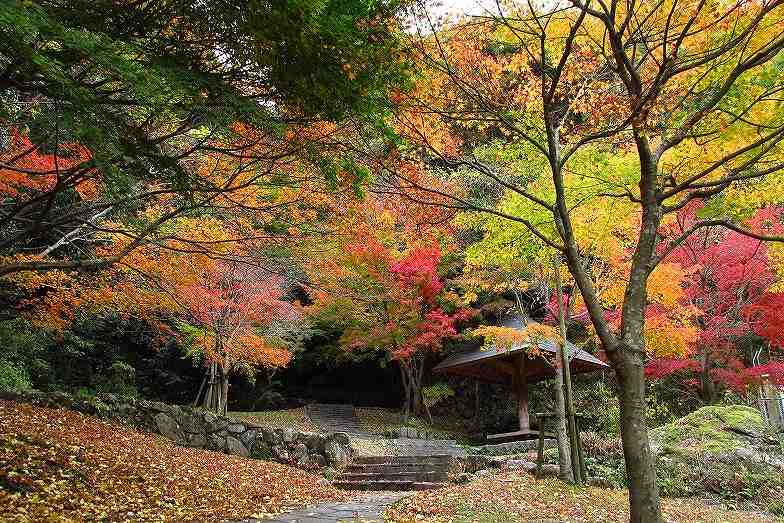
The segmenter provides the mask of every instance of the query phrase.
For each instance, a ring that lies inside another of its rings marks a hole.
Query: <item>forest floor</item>
[[[390,506],[385,514],[388,521],[401,522],[480,522],[485,523],[570,521],[575,522],[629,522],[628,491],[619,489],[578,488],[552,478],[536,480],[532,475],[522,471],[497,472],[463,485],[457,485],[437,490],[419,492]],[[662,501],[667,522],[712,523],[747,523],[777,521],[772,515],[729,510],[692,497],[691,499],[666,499]]]
[[[97,520],[170,521],[263,518],[316,503],[349,501],[356,493],[340,491],[322,483],[317,475],[275,463],[227,455],[222,453],[180,447],[163,438],[66,410],[55,410],[0,400],[0,520],[27,521]]]
[[[319,476],[283,465],[208,451],[178,447],[164,438],[69,411],[43,408],[0,400],[0,520],[26,521],[73,520],[121,520],[144,521],[173,520],[255,520],[290,521],[292,516],[307,517],[313,512],[344,515],[355,512],[361,517],[361,504],[376,515],[391,498],[377,499],[365,493],[338,491],[322,481]],[[553,479],[537,480],[522,471],[496,472],[466,484],[408,495],[386,508],[387,520],[399,522],[427,521],[431,522],[596,521],[628,521],[627,491],[592,488],[575,488]],[[771,515],[734,511],[697,499],[666,499],[664,505],[668,521],[711,522],[751,522],[774,521]]]
[[[278,428],[291,427],[300,431],[311,432],[318,431],[318,427],[310,420],[304,408],[300,407],[301,408],[267,411],[233,411],[228,413],[228,416],[248,421],[264,427]]]

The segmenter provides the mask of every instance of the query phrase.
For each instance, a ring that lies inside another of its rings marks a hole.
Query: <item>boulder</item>
[[[271,447],[281,444],[283,442],[281,434],[277,431],[272,429],[266,428],[262,428],[262,433],[263,439],[266,444]]]
[[[258,429],[249,429],[240,434],[239,438],[242,442],[247,448],[251,449],[253,448],[258,437]]]
[[[532,473],[536,471],[536,463],[527,460],[517,459],[510,459],[512,460],[507,460],[501,465],[502,470],[524,470]]]
[[[185,410],[183,409],[180,416],[177,420],[183,431],[191,433],[197,433],[204,432],[204,425],[199,416],[198,416],[191,410]]]
[[[281,429],[275,429],[275,432],[279,434],[281,438],[284,443],[294,443],[296,436],[296,432],[292,427],[288,427]]]
[[[659,485],[663,495],[679,497],[708,494],[712,493],[730,497],[756,492],[784,489],[784,453],[773,429],[766,423],[758,410],[744,405],[726,406],[705,406],[673,422],[650,431],[651,448],[656,458]]]
[[[208,448],[219,451],[224,451],[226,448],[226,438],[217,434],[210,434],[208,437],[209,444]]]
[[[230,436],[226,438],[226,449],[229,454],[237,455],[245,457],[248,457],[250,454],[249,450],[243,444],[240,440],[234,437]]]
[[[327,442],[331,441],[335,441],[341,445],[346,447],[350,446],[350,439],[348,434],[344,432],[336,432],[331,434],[327,438]]]
[[[322,453],[323,452],[328,438],[324,435],[319,433],[305,432],[297,433],[296,441],[304,443],[311,451]]]
[[[190,433],[186,435],[187,445],[191,447],[198,448],[206,448],[208,445],[208,441],[206,435],[203,433]]]
[[[327,462],[326,458],[322,454],[316,453],[311,453],[309,461],[311,463],[319,468],[322,468],[326,466]]]
[[[331,465],[340,467],[346,464],[350,461],[350,454],[347,446],[342,445],[337,441],[329,438],[325,446],[325,455],[329,464]]]
[[[183,433],[176,421],[167,414],[163,412],[160,412],[154,416],[155,423],[158,433],[159,433],[178,444],[183,445],[187,444]]]
[[[241,434],[245,432],[246,428],[243,424],[237,423],[231,423],[226,426],[226,430],[230,433],[235,434]]]
[[[286,463],[290,462],[290,455],[287,449],[282,445],[276,445],[272,447],[271,451],[274,457],[281,462]]]
[[[297,465],[298,466],[303,467],[309,464],[310,458],[307,446],[303,443],[297,443],[294,447],[291,456]]]

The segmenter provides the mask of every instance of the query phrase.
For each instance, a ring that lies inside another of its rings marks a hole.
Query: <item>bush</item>
[[[32,387],[29,376],[21,363],[0,360],[0,390],[30,390]]]
[[[784,500],[779,499],[773,501],[769,503],[766,510],[775,516],[784,518]]]

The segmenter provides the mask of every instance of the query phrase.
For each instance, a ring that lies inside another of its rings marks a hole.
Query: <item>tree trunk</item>
[[[218,387],[217,364],[215,362],[211,362],[208,369],[207,388],[202,405],[204,409],[218,412],[218,395],[217,391]]]
[[[220,407],[219,413],[226,416],[228,409],[227,407],[228,401],[229,381],[228,376],[224,371],[220,377],[220,387],[219,391],[220,397],[219,403]]]
[[[704,404],[709,405],[713,404],[716,399],[716,389],[715,384],[711,375],[711,371],[713,363],[712,361],[710,349],[706,347],[703,347],[700,356],[700,367],[701,393],[702,399]]]
[[[629,350],[628,345],[622,344],[614,352],[616,376],[619,386],[619,396],[621,415],[621,434],[629,486],[631,522],[656,523],[661,522],[659,492],[656,482],[655,460],[650,450],[646,418],[645,383],[642,353],[637,349]]]
[[[411,402],[410,400],[411,396],[410,389],[411,387],[408,370],[404,361],[398,361],[401,377],[401,381],[403,388],[403,403],[402,407],[404,416],[404,422],[407,421],[411,413]]]
[[[572,390],[570,367],[570,360],[567,354],[566,345],[567,341],[566,320],[565,308],[562,303],[563,290],[560,272],[560,262],[554,257],[555,278],[556,283],[559,325],[559,331],[562,341],[558,349],[563,377],[563,398],[570,453],[570,462],[573,482],[579,484],[586,480],[582,476],[580,453]]]
[[[563,368],[562,351],[558,349],[556,356],[555,383],[553,389],[554,401],[554,405],[556,416],[556,437],[559,454],[559,478],[565,481],[574,482],[571,454],[571,448],[567,430],[567,423],[564,396]],[[541,431],[545,427],[540,427]]]

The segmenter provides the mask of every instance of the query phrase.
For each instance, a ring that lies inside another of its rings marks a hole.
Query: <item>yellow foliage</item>
[[[484,337],[486,345],[495,344],[499,349],[508,351],[515,347],[522,346],[529,356],[537,356],[542,355],[541,343],[548,342],[559,344],[563,343],[563,339],[556,328],[538,323],[531,323],[521,329],[498,326],[481,326],[472,330],[472,335]]]

